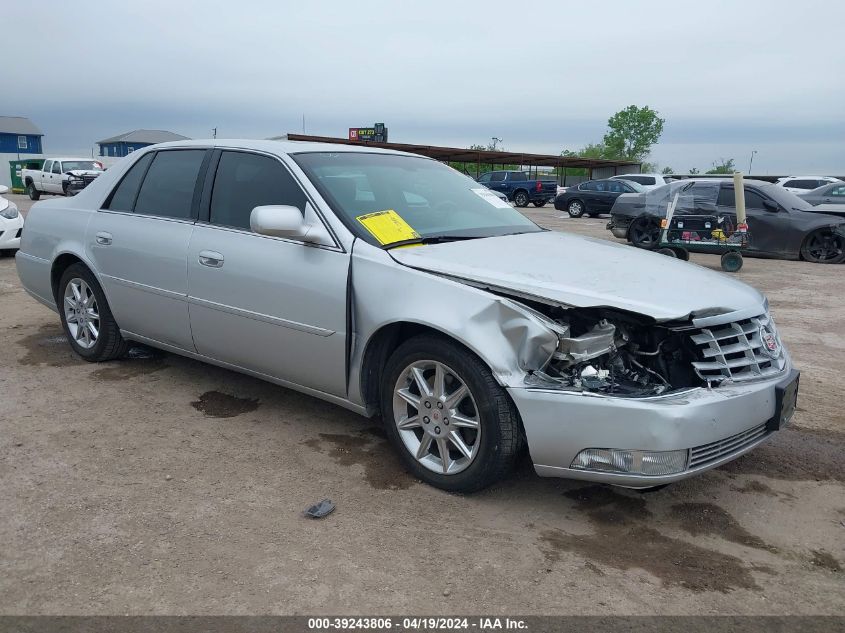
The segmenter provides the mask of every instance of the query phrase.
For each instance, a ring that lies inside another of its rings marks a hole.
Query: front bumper
[[[10,220],[0,217],[0,250],[5,250],[18,249],[20,246],[20,238],[24,223],[22,215],[19,215],[15,218]]]
[[[538,475],[586,480],[637,488],[653,487],[678,481],[721,465],[753,449],[774,434],[767,426],[777,410],[776,386],[792,372],[791,364],[787,362],[786,371],[773,379],[750,383],[738,383],[710,389],[701,388],[650,398],[622,398],[535,388],[510,388],[509,392],[521,414],[534,467]],[[686,467],[683,471],[667,475],[626,474],[570,468],[580,451],[590,448],[623,449],[647,451],[690,451]]]

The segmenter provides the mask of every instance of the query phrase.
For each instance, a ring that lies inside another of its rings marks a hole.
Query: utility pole
[[[754,155],[757,153],[757,150],[752,150],[749,163],[749,167],[748,174],[750,175],[752,172],[752,167]]]
[[[502,139],[494,136],[495,137],[491,137],[493,148],[492,146],[493,151],[497,151],[497,143],[502,143]]]
[[[303,112],[302,119],[302,131],[303,135],[306,133],[305,116]]]
[[[215,128],[212,128],[213,138],[216,139],[217,137],[217,127],[213,127]]]

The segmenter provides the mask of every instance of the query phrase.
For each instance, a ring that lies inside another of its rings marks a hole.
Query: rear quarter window
[[[207,150],[169,150],[157,152],[147,172],[138,195],[134,210],[137,213],[180,219],[190,219],[192,215],[192,206],[197,179]]]
[[[123,177],[117,187],[115,188],[103,208],[111,210],[131,212],[133,208],[140,184],[154,155],[152,152],[145,155],[135,163]]]

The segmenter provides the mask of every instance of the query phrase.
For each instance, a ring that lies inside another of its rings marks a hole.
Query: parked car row
[[[824,209],[810,205],[806,201],[775,184],[754,180],[744,180],[748,229],[750,237],[746,252],[757,256],[786,259],[799,259],[819,263],[839,263],[845,260],[845,218],[830,215]],[[690,179],[674,182],[652,191],[638,194],[618,196],[610,212],[611,218],[607,228],[618,238],[626,239],[635,246],[647,249],[656,249],[660,231],[660,220],[665,218],[670,201],[678,194],[675,215],[718,215],[731,227],[736,227],[735,191],[732,179]]]

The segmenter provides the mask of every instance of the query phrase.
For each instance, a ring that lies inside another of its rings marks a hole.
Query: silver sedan
[[[16,260],[21,281],[31,296],[58,312],[72,349],[87,361],[119,359],[134,341],[239,371],[336,403],[366,416],[379,416],[408,469],[425,482],[452,491],[475,491],[503,477],[526,447],[539,475],[584,479],[642,488],[668,483],[719,465],[757,446],[789,421],[795,407],[798,379],[760,292],[719,273],[625,246],[543,230],[479,184],[434,160],[396,152],[321,144],[214,140],[161,144],[131,154],[73,198],[42,201],[31,209]]]

